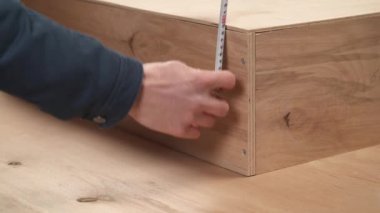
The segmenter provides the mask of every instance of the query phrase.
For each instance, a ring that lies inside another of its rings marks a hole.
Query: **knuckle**
[[[197,76],[196,75],[196,80],[197,84],[201,87],[206,87],[210,84],[210,80],[203,75],[203,73],[199,72]]]
[[[213,80],[208,73],[205,72],[207,71],[198,71],[196,81],[198,85],[202,88],[207,88],[209,87],[214,83]]]

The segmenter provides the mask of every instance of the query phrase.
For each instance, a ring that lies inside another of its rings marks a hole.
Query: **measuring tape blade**
[[[222,70],[223,66],[223,60],[225,41],[226,26],[227,10],[228,4],[228,0],[221,0],[221,5],[219,22],[218,27],[217,42],[216,49],[215,66],[215,70],[217,71]]]

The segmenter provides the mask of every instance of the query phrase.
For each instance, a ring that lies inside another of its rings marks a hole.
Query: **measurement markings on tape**
[[[215,65],[215,70],[218,71],[223,69],[223,62],[224,50],[225,42],[226,26],[227,12],[228,4],[228,0],[221,0],[220,16],[219,21],[218,27],[217,42],[216,50]]]

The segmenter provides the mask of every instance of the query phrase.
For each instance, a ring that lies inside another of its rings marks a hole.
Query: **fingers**
[[[230,90],[234,88],[236,83],[236,78],[234,74],[228,71],[216,71],[218,72],[212,71],[208,71],[206,72],[202,72],[201,76],[202,80],[207,88],[211,90],[216,89],[221,89]]]
[[[200,81],[203,85],[203,88],[206,88],[208,91],[207,97],[203,100],[202,107],[203,112],[212,116],[219,117],[225,117],[229,110],[229,104],[224,100],[219,98],[211,93],[217,89],[229,90],[234,88],[236,83],[236,78],[234,74],[228,71],[220,71],[216,72],[208,71],[204,71],[200,73]],[[207,121],[202,121],[205,122]]]
[[[227,102],[227,101],[210,96],[204,104],[202,109],[205,113],[218,117],[225,117],[227,114],[230,108],[228,103]]]
[[[193,126],[197,127],[210,128],[214,126],[215,122],[215,117],[204,113],[197,115],[194,120],[193,125]]]
[[[181,137],[185,139],[198,139],[200,136],[201,135],[200,130],[198,127],[190,126],[188,127],[187,127],[184,133]]]

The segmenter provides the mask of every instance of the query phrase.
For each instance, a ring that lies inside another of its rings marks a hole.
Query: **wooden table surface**
[[[141,139],[129,135],[116,129],[104,130],[79,122],[65,122],[59,121],[15,99],[0,94],[0,113],[2,121],[0,125],[0,212],[121,212],[307,212],[355,212],[380,213],[380,145],[345,154],[274,172],[248,178],[208,164]]]
[[[228,9],[227,26],[230,28],[253,31],[266,29],[267,30],[274,28],[282,28],[295,25],[321,21],[366,15],[380,13],[380,0],[328,0],[269,0],[230,0]],[[174,16],[179,19],[192,20],[192,22],[211,23],[216,24],[219,20],[220,0],[158,0],[145,0],[141,1],[131,0],[83,0],[90,2],[103,2],[114,5],[134,8],[152,12],[165,14],[170,16]]]

